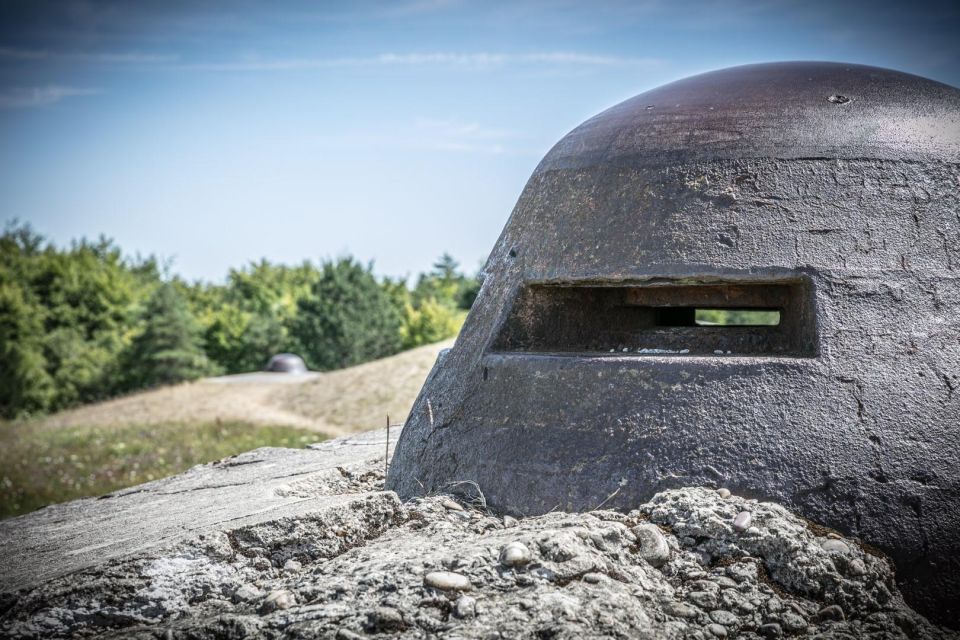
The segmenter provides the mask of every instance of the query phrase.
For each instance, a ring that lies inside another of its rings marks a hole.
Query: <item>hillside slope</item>
[[[179,423],[241,422],[258,425],[278,425],[310,429],[332,436],[382,426],[388,414],[393,422],[403,421],[441,349],[452,346],[452,339],[342,370],[308,375],[298,379],[286,374],[230,376],[203,380],[139,393],[55,414],[41,421],[45,427],[152,425]]]

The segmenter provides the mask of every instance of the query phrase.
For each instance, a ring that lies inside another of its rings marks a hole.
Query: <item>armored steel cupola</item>
[[[539,163],[486,264],[484,285],[455,345],[433,368],[407,421],[390,470],[389,486],[405,497],[474,482],[492,507],[514,514],[538,514],[553,510],[630,509],[664,488],[695,485],[722,486],[754,497],[773,500],[886,551],[895,560],[902,589],[915,607],[939,621],[957,621],[960,598],[960,126],[960,90],[915,76],[871,67],[825,63],[786,63],[737,67],[688,78],[639,95],[592,118],[563,138]]]

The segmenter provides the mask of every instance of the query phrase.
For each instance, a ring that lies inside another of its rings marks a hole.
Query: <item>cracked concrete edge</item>
[[[399,503],[393,493],[379,493],[383,483],[368,473],[383,464],[386,447],[386,430],[377,430],[326,442],[307,449],[262,448],[192,468],[181,474],[105,495],[49,506],[29,514],[0,522],[0,593],[11,593],[43,584],[51,580],[116,561],[160,552],[200,541],[216,532],[241,531],[272,522],[288,523],[336,511],[339,506],[367,497]],[[400,428],[391,428],[391,440],[399,436]]]

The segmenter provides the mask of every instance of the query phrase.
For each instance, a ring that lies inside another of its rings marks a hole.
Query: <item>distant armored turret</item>
[[[291,373],[298,374],[307,372],[308,370],[303,359],[299,355],[288,353],[281,353],[271,357],[264,370],[270,372]]]

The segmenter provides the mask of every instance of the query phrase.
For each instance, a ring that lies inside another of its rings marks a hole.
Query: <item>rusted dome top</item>
[[[914,75],[869,66],[820,62],[786,62],[733,67],[686,78],[635,96],[591,118],[563,138],[542,161],[536,172],[604,164],[638,164],[755,157],[808,158],[960,160],[960,89]]]

